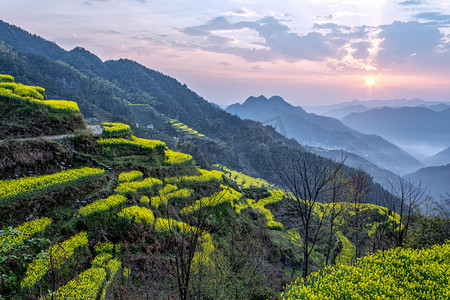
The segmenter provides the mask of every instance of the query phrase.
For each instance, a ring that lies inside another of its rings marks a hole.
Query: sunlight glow
[[[370,77],[366,79],[366,84],[369,86],[373,86],[375,83],[375,78],[371,77]]]

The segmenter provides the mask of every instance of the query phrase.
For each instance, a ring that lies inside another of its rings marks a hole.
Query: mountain
[[[409,179],[413,182],[417,182],[421,181],[423,186],[427,186],[430,193],[437,200],[439,200],[441,196],[445,196],[447,192],[450,193],[450,164],[443,166],[438,166],[426,167],[418,170],[410,174],[404,175],[403,178]]]
[[[346,116],[351,113],[356,112],[364,112],[368,110],[369,110],[369,108],[361,104],[356,104],[358,105],[353,105],[342,107],[344,108],[333,109],[329,111],[324,112],[323,115],[335,118],[340,119]]]
[[[330,105],[314,106],[304,106],[304,109],[310,112],[319,114],[323,114],[331,110],[338,110],[349,106],[353,106],[362,105],[368,108],[393,107],[411,107],[422,106],[427,107],[432,105],[449,104],[449,102],[439,101],[427,101],[416,98],[411,99],[403,99],[381,100],[370,100],[364,101],[358,100],[354,100],[347,102],[343,102],[335,104]]]
[[[429,109],[431,109],[438,112],[445,110],[450,108],[450,104],[446,103],[441,103],[439,104],[432,105],[428,106],[425,106]]]
[[[327,149],[341,149],[358,155],[381,167],[396,173],[405,173],[410,172],[422,166],[422,164],[413,157],[396,146],[388,142],[379,136],[363,134],[348,127],[338,120],[330,117],[326,117],[308,113],[300,107],[295,107],[288,103],[282,98],[278,96],[274,96],[269,99],[263,96],[257,97],[250,97],[242,104],[237,103],[227,107],[225,111],[238,115],[242,118],[256,120],[265,123],[266,120],[270,120],[279,117],[286,132],[286,136],[290,138],[295,138],[299,143],[315,147],[321,147]]]
[[[450,147],[439,152],[433,156],[425,159],[423,162],[428,166],[438,166],[445,165],[449,163],[450,163]]]
[[[315,147],[310,149],[311,151],[321,156],[337,160],[343,155],[346,158],[345,163],[348,166],[361,169],[368,173],[372,176],[374,181],[380,184],[385,187],[390,187],[390,181],[395,186],[398,181],[398,175],[388,170],[379,167],[373,163],[368,160],[361,157],[355,154],[349,152],[337,150],[331,150]]]
[[[17,82],[33,85],[46,86],[46,96],[51,99],[71,99],[77,103],[87,123],[98,123],[106,121],[119,121],[131,125],[139,137],[160,139],[168,145],[193,155],[197,163],[205,167],[210,167],[217,163],[256,177],[261,177],[272,183],[283,184],[275,172],[274,157],[288,157],[292,153],[302,153],[305,149],[295,141],[285,138],[270,127],[265,127],[254,121],[243,120],[226,112],[202,98],[175,79],[126,59],[102,62],[97,56],[82,48],[78,47],[70,51],[66,51],[54,44],[6,23],[0,21],[0,35],[2,39],[0,46],[0,70],[14,76]],[[170,125],[174,122],[202,135],[189,134]]]
[[[422,159],[450,146],[450,108],[439,112],[423,107],[408,107],[394,108],[384,107],[360,113],[353,113],[342,119],[343,123],[352,128],[368,134],[375,134],[380,135],[404,149]]]

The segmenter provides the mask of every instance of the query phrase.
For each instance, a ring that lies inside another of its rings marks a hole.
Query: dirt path
[[[40,139],[55,140],[63,139],[68,138],[72,138],[76,136],[75,134],[65,134],[63,135],[43,136],[33,137],[23,138],[9,139],[7,140],[14,141],[22,142],[25,141],[32,141]],[[102,130],[101,125],[87,125],[88,130],[90,130],[93,135],[98,135],[102,134]],[[7,141],[5,139],[1,140],[0,141],[1,142]]]

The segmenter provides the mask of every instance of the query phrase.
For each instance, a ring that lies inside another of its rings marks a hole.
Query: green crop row
[[[213,207],[223,203],[228,202],[232,203],[236,200],[242,199],[242,194],[238,192],[233,189],[221,184],[222,190],[218,192],[211,196],[205,197],[199,200],[195,201],[195,203],[190,206],[184,208],[179,212],[182,214],[189,214],[194,212],[204,207]]]
[[[138,180],[142,180],[143,176],[143,173],[139,171],[135,170],[128,172],[124,172],[118,175],[118,182],[120,183],[125,182],[129,182]]]
[[[104,122],[106,123],[102,123],[102,128],[103,132],[102,133],[105,137],[110,138],[116,137],[117,138],[129,136],[131,136],[131,130],[129,125],[121,123],[110,123]]]
[[[159,150],[164,151],[166,147],[164,142],[156,140],[151,140],[143,139],[132,136],[130,140],[122,138],[118,138],[98,139],[97,144],[105,153],[110,154],[114,153],[114,150],[119,150],[127,152],[127,153],[131,151],[132,153],[137,152],[143,155],[148,154],[152,154],[155,150]]]
[[[165,162],[172,165],[175,165],[187,162],[188,161],[192,160],[192,156],[191,155],[178,152],[175,152],[169,149],[168,148],[165,152],[167,159],[166,158]]]
[[[226,177],[231,180],[232,180],[237,183],[240,187],[246,188],[255,187],[260,187],[270,188],[271,186],[266,180],[258,178],[254,178],[237,171],[232,170],[224,166],[217,164],[212,166],[221,169]]]
[[[46,227],[52,223],[52,219],[45,217],[31,221],[26,222],[14,229],[14,233],[3,236],[0,236],[0,250],[4,251],[8,251],[16,245],[21,244],[26,239],[31,237],[37,233],[44,231]]]
[[[88,238],[86,232],[82,232],[63,242],[54,245],[44,253],[43,257],[39,257],[34,260],[28,267],[24,278],[21,283],[21,288],[31,288],[51,269],[57,270],[62,266],[64,262],[68,260],[74,253],[76,249],[88,245]]]
[[[152,192],[155,188],[161,187],[163,183],[160,179],[152,178],[146,178],[141,181],[123,182],[119,184],[115,190],[116,193],[124,195],[131,195],[137,193],[137,192],[148,193]]]
[[[104,175],[105,171],[101,169],[85,167],[78,169],[71,169],[48,175],[44,175],[8,180],[0,180],[0,203],[31,196],[41,193],[47,192],[81,182],[84,182],[98,178]]]
[[[122,209],[118,214],[118,216],[122,218],[130,220],[142,225],[147,225],[151,226],[154,224],[155,218],[153,213],[150,209],[143,207],[136,206],[133,206]]]
[[[81,216],[85,217],[89,216],[93,214],[105,212],[122,204],[128,202],[127,198],[121,195],[112,195],[105,199],[100,199],[83,207],[80,208],[78,212]]]
[[[169,122],[173,128],[174,128],[179,132],[186,134],[193,135],[199,137],[205,137],[205,135],[201,134],[197,131],[180,122],[176,119],[169,119]]]
[[[0,98],[7,101],[16,102],[21,102],[25,101],[38,106],[52,109],[57,111],[80,112],[79,108],[76,102],[63,100],[45,100],[45,89],[41,87],[24,85],[19,83],[14,83],[14,79],[12,76],[0,74]]]
[[[193,185],[215,181],[219,182],[223,180],[223,172],[214,170],[210,171],[202,169],[199,169],[199,170],[201,174],[200,176],[185,176],[166,178],[163,180],[167,183],[174,184],[180,183],[184,185]]]

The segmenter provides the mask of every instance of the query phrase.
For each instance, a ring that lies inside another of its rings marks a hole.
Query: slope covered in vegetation
[[[11,159],[9,168],[0,181],[0,222],[8,226],[1,231],[0,242],[2,280],[0,290],[7,299],[31,299],[40,297],[58,299],[70,298],[79,299],[122,299],[133,297],[168,298],[176,295],[212,299],[220,297],[240,299],[277,297],[283,285],[295,279],[300,268],[302,236],[297,230],[296,221],[282,208],[286,193],[260,179],[255,179],[223,166],[224,171],[199,169],[191,156],[168,149],[164,142],[134,137],[129,125],[118,123],[104,123],[102,136],[94,136],[87,131],[79,131],[76,136],[59,140],[15,140],[3,141],[0,145],[12,147],[21,154],[24,163],[19,168]],[[352,247],[350,224],[354,216],[351,207],[347,207],[336,223],[337,236],[324,229],[314,253],[313,269],[318,269],[334,259]],[[398,226],[395,218],[380,207],[363,205],[359,209],[371,217],[361,226],[369,238],[381,223],[391,232]],[[47,117],[42,120],[51,124],[54,107],[21,99],[18,103],[24,103]],[[314,212],[316,220],[327,220],[330,216],[322,204]],[[40,152],[53,158],[47,162],[35,157]],[[20,122],[11,122],[11,129],[20,126]],[[1,98],[2,105],[9,103],[9,99]],[[2,152],[1,161],[5,161],[6,152]],[[329,244],[335,245],[330,252]],[[43,89],[23,86],[35,90]]]

